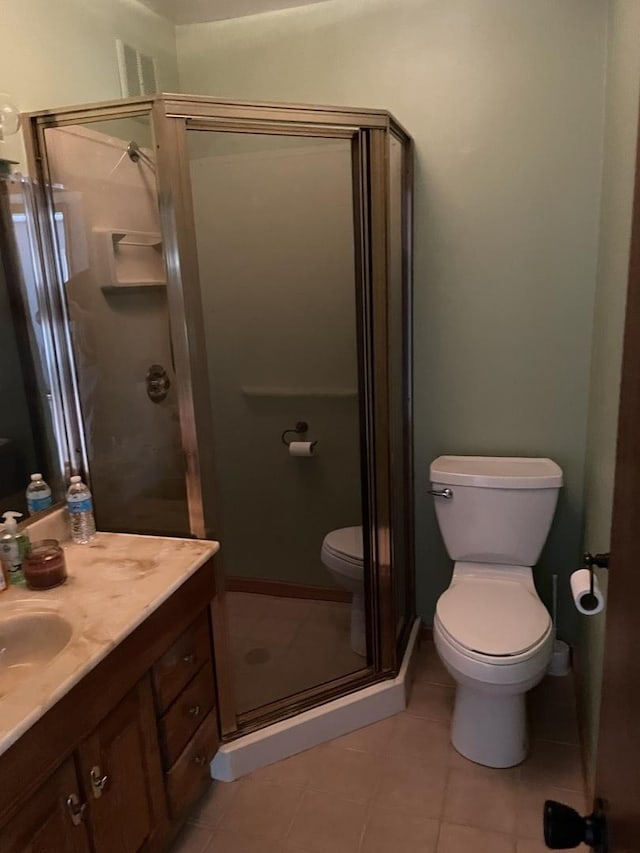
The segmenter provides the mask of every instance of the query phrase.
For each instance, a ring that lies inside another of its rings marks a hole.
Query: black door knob
[[[544,805],[543,819],[544,823],[544,836],[547,847],[551,849],[573,849],[584,843],[593,848],[598,853],[607,853],[606,834],[606,820],[601,808],[599,801],[594,813],[582,818],[577,811],[567,805],[551,800],[547,800]]]

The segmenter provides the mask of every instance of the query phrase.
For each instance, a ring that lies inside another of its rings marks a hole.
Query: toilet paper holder
[[[609,569],[609,564],[610,552],[593,554],[586,552],[583,555],[583,564],[584,568],[588,569],[590,573],[590,591],[592,598],[594,595],[594,567],[605,569]]]
[[[610,553],[600,553],[593,555],[589,552],[585,552],[583,556],[583,567],[591,570],[595,567],[608,570],[609,566]]]
[[[281,436],[281,442],[288,447],[291,442],[295,440],[294,438],[288,438],[289,434],[292,433],[298,436],[305,434],[308,431],[309,427],[308,423],[304,421],[297,421],[294,428],[289,428],[284,430]],[[317,442],[313,442],[314,446]]]

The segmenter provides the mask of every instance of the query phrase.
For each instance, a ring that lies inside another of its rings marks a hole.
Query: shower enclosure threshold
[[[394,715],[406,708],[412,677],[412,658],[416,648],[421,619],[415,619],[400,670],[396,677],[375,684],[244,736],[221,746],[211,764],[211,775],[213,779],[226,782],[233,781],[253,771]]]

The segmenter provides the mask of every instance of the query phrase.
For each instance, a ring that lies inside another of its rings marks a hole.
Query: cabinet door
[[[84,806],[82,802],[74,762],[70,757],[24,805],[18,815],[6,826],[0,829],[0,848],[3,853],[90,853],[86,827],[84,819]]]
[[[161,835],[166,831],[168,820],[163,788],[163,781],[150,680],[148,675],[132,690],[83,743],[78,751],[83,785],[87,793],[89,824],[96,853],[137,853],[151,845],[156,835]]]

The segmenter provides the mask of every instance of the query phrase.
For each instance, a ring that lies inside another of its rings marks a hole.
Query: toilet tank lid
[[[433,483],[490,488],[517,489],[534,489],[561,488],[563,480],[563,470],[553,461],[547,458],[525,457],[451,456],[445,455],[439,457],[432,462],[430,468],[430,478]]]

